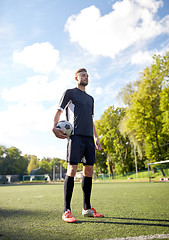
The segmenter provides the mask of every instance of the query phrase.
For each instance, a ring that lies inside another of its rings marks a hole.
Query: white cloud
[[[152,12],[156,13],[158,9],[158,8],[163,6],[163,1],[161,0],[156,1],[158,0],[148,0],[150,1],[144,0],[136,0],[134,1],[142,7],[149,9],[151,9]]]
[[[2,99],[9,102],[18,102],[23,104],[26,103],[32,103],[44,101],[54,101],[59,100],[63,91],[68,88],[73,86],[72,85],[73,81],[74,83],[74,75],[73,71],[67,68],[68,69],[63,69],[57,65],[59,64],[53,59],[53,67],[49,66],[48,71],[53,69],[52,76],[48,75],[43,75],[41,74],[30,77],[24,81],[21,85],[15,86],[11,88],[6,88],[2,90],[1,95]],[[31,60],[31,59],[26,58],[27,54],[25,54],[25,50],[24,51],[20,53],[21,58],[18,58],[21,60],[23,56],[23,64],[28,64],[24,61]],[[25,47],[25,49],[32,49],[31,50],[35,49],[36,43],[31,46]],[[32,65],[33,68],[36,68],[36,62],[33,62]],[[47,72],[47,68],[42,70],[40,71],[42,72]],[[42,65],[39,65],[39,72],[42,67],[43,67],[43,63]],[[46,60],[49,64],[51,60]],[[53,55],[56,51],[58,50],[54,50]],[[38,58],[38,54],[35,58],[36,59]],[[51,45],[51,49],[53,49],[53,46]],[[14,61],[16,61],[15,57],[14,57]],[[40,46],[44,46],[43,44]],[[31,61],[29,62],[31,65]],[[15,56],[16,54],[13,55]],[[24,77],[24,72],[23,75]],[[50,55],[49,58],[50,59]]]
[[[57,65],[56,65],[59,59],[59,51],[55,49],[54,48],[49,42],[44,42],[42,43],[36,43],[30,46],[25,47],[23,51],[21,52],[16,51],[13,55],[13,59],[14,63],[19,63],[25,65],[30,68],[34,68],[32,69],[36,72],[47,74],[51,72],[55,69]]]
[[[56,100],[63,90],[65,90],[65,87],[69,85],[70,83],[70,78],[67,77],[67,74],[63,73],[63,76],[57,77],[57,79],[52,81],[48,81],[48,77],[46,76],[40,76],[36,75],[32,77],[28,78],[28,80],[24,83],[22,85],[16,86],[10,89],[4,89],[2,92],[2,98],[7,101],[14,102],[29,103],[33,102],[50,101]]]
[[[34,44],[25,48],[21,53],[18,53],[18,59],[15,52],[13,61],[21,62],[27,66],[45,73],[53,71],[51,75],[35,75],[26,79],[21,85],[15,86],[11,88],[6,88],[2,90],[1,95],[2,99],[7,102],[10,102],[7,109],[3,111],[0,111],[0,123],[1,141],[6,141],[7,138],[28,136],[32,131],[51,132],[52,125],[55,112],[56,112],[58,103],[63,93],[67,88],[72,87],[72,82],[74,81],[73,76],[72,70],[67,69],[63,69],[58,66],[57,59],[57,50],[55,50],[51,44],[41,43],[43,44]],[[33,61],[33,57],[38,61],[39,56],[37,52],[41,49],[43,52],[42,56],[45,56],[45,51],[49,59],[42,60],[40,65],[34,61]],[[45,68],[45,60],[48,65],[45,69],[42,69],[44,63]],[[53,57],[52,62],[49,60],[53,53]],[[31,57],[32,58],[27,58],[29,52]],[[34,57],[30,54],[34,51]],[[21,70],[21,74],[25,75]],[[49,66],[50,64],[54,67]],[[33,62],[31,64],[31,59]]]
[[[143,51],[145,52],[141,51],[136,52],[138,53],[133,54],[132,58],[131,59],[131,64],[134,65],[134,64],[147,65],[151,64],[153,60],[152,57],[153,53],[149,51]]]
[[[103,91],[104,90],[100,87],[97,87],[95,90],[95,94],[97,95],[101,95]]]
[[[44,157],[48,157],[52,158],[57,157],[62,159],[66,159],[66,152],[67,146],[66,148],[67,143],[66,139],[64,140],[60,140],[55,137],[50,136],[50,139],[44,139],[43,143],[38,141],[37,142],[33,144],[34,143],[29,142],[29,149],[27,146],[26,141],[25,143],[18,141],[16,145],[17,146],[22,150],[22,154],[30,154],[35,155],[39,158],[41,159]],[[52,138],[52,142],[51,140]],[[50,145],[49,143],[50,141]]]
[[[113,80],[103,86],[101,89],[101,87],[97,87],[95,91],[93,92],[95,101],[95,105],[97,105],[97,108],[101,108],[105,110],[107,108],[111,105],[112,105],[116,106],[117,104],[116,98],[118,94],[121,87],[119,84],[119,82],[122,80],[120,79],[111,79]],[[98,116],[96,115],[95,115],[96,117]],[[103,96],[104,94],[104,98]]]
[[[131,63],[132,65],[136,64],[143,65],[147,65],[147,66],[152,64],[153,60],[152,56],[153,57],[155,55],[159,55],[163,56],[169,49],[169,48],[167,45],[165,48],[160,51],[155,50],[153,51],[143,51],[139,50],[139,51],[132,55],[131,59]]]
[[[5,111],[0,111],[0,123],[1,141],[7,137],[13,137],[24,136],[29,135],[31,130],[45,132],[51,131],[54,115],[57,109],[58,103],[64,90],[72,83],[68,77],[71,74],[68,70],[61,73],[64,75],[54,81],[48,82],[48,76],[34,76],[28,79],[28,81],[23,84],[19,86],[14,87],[10,89],[4,89],[2,93],[2,98],[6,101],[13,102],[13,104],[10,103]],[[54,107],[51,106],[51,102],[54,103]],[[46,106],[45,108],[44,101],[46,101]]]
[[[9,145],[9,146],[13,145],[17,147],[21,150],[23,154],[34,154],[41,158],[46,157],[54,157],[56,156],[65,159],[66,155],[66,141],[58,140],[52,132],[53,120],[55,112],[56,112],[57,106],[53,106],[46,109],[44,107],[42,104],[31,103],[27,104],[21,104],[17,104],[9,105],[7,110],[0,113],[0,131],[1,135],[0,144],[5,145]]]
[[[53,121],[55,113],[57,109],[57,104],[46,108],[42,104],[36,103],[30,103],[24,104],[20,103],[9,105],[5,111],[0,111],[0,131],[1,135],[0,144],[5,145],[9,145],[9,146],[13,145],[17,147],[25,154],[34,154],[41,158],[46,157],[54,157],[56,156],[61,158],[65,158],[66,151],[63,145],[65,146],[66,142],[60,141],[56,139],[52,132]]]
[[[99,9],[94,6],[91,6],[87,8],[82,10],[78,15],[74,15],[68,18],[68,20],[65,26],[65,30],[69,32],[71,41],[80,45],[84,49],[94,55],[100,55],[109,57],[113,58],[121,51],[137,43],[142,43],[163,33],[169,33],[169,15],[160,20],[156,18],[156,14],[158,10],[158,8],[162,6],[162,1],[150,0],[151,1],[132,0],[134,1],[127,0],[123,0],[112,5],[113,11],[108,14],[101,16]]]
[[[49,109],[45,109],[42,104],[31,103],[27,104],[23,104],[17,103],[19,104],[9,105],[7,110],[6,111],[0,112],[0,131],[2,135],[5,134],[8,136],[24,136],[28,134],[30,129],[36,130],[39,131],[49,131],[51,128],[54,115],[55,111],[55,107],[50,107]]]

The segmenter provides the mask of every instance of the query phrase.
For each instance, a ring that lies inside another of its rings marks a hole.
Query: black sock
[[[83,207],[85,210],[90,209],[91,209],[90,199],[92,187],[92,177],[87,177],[83,176],[82,181],[83,197]]]
[[[71,210],[70,205],[71,200],[74,186],[74,177],[66,176],[64,183],[64,212],[68,210],[68,209]]]

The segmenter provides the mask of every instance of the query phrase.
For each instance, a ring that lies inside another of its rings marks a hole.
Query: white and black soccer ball
[[[64,133],[66,135],[69,137],[71,134],[73,130],[73,127],[70,122],[69,122],[65,120],[61,121],[59,121],[56,126],[56,128],[57,128],[61,129]]]

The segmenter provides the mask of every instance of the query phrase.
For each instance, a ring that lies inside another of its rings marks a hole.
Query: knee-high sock
[[[83,207],[86,211],[86,209],[91,209],[90,199],[92,187],[92,177],[89,177],[83,176],[82,181],[83,197]]]
[[[71,210],[71,209],[70,205],[73,191],[74,185],[74,177],[66,176],[64,183],[64,212],[68,210],[68,209]]]

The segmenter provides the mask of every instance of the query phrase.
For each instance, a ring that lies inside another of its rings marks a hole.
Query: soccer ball
[[[56,126],[56,128],[62,129],[61,130],[65,133],[63,134],[69,137],[71,134],[73,130],[73,128],[71,124],[67,121],[63,120],[64,121],[59,121]]]

